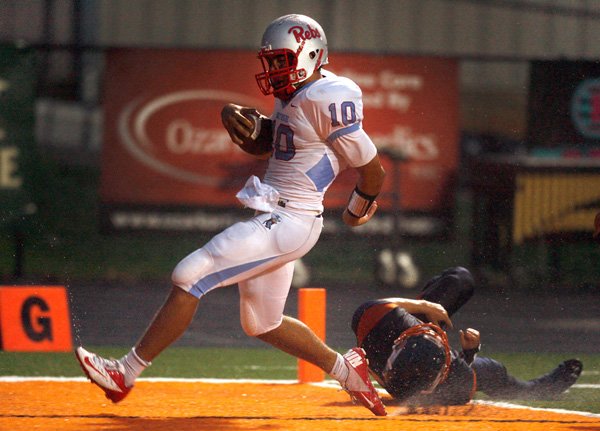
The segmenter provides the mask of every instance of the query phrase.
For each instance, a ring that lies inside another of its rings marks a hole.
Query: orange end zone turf
[[[580,431],[600,430],[600,417],[538,410],[504,408],[481,405],[406,410],[407,408],[388,406],[390,416],[383,418],[375,417],[365,408],[353,405],[345,393],[331,388],[296,384],[174,382],[156,382],[140,381],[127,399],[116,405],[109,402],[97,388],[88,382],[74,381],[22,381],[18,382],[0,382],[0,430],[22,431],[35,429],[54,430],[89,430],[168,431],[259,430],[312,431],[316,430],[373,431],[385,430],[436,431],[524,430],[531,431]]]

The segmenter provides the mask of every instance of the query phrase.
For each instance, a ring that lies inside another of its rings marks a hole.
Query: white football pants
[[[305,255],[316,243],[322,230],[323,220],[321,216],[298,213],[278,207],[273,213],[260,213],[251,219],[236,223],[211,239],[206,245],[190,254],[178,263],[172,274],[172,283],[199,298],[213,289],[238,283],[240,294],[240,315],[242,327],[247,334],[253,336],[262,334],[278,327],[282,321],[284,307],[291,284],[294,266],[294,261]]]

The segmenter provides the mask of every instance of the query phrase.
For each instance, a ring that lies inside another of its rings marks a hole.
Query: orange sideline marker
[[[314,331],[313,332],[322,340],[325,341],[326,331],[326,289],[322,288],[302,288],[298,290],[298,318]],[[306,361],[298,359],[298,383],[320,382],[324,380],[324,371],[318,367]]]
[[[1,346],[4,351],[72,351],[71,325],[67,297],[65,288],[61,286],[0,286],[0,326]]]

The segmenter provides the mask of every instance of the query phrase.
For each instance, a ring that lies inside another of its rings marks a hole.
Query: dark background
[[[600,246],[591,241],[592,220],[577,239],[539,237],[513,249],[502,265],[495,265],[494,246],[489,253],[473,256],[477,239],[508,242],[506,224],[489,235],[496,220],[483,227],[474,217],[471,161],[484,158],[528,156],[534,148],[560,149],[552,155],[562,160],[561,151],[575,148],[581,142],[565,120],[568,91],[575,88],[574,81],[598,73],[594,27],[600,18],[591,2],[568,6],[526,1],[413,1],[403,10],[376,6],[394,2],[311,2],[299,12],[315,15],[329,30],[332,51],[360,50],[410,55],[450,56],[460,61],[460,160],[450,232],[442,237],[358,237],[345,231],[325,236],[304,260],[312,275],[306,285],[328,288],[328,340],[334,346],[347,347],[353,343],[349,323],[355,307],[365,300],[385,296],[416,296],[418,286],[447,267],[459,265],[472,269],[477,281],[477,294],[455,318],[456,325],[480,328],[485,349],[508,351],[571,351],[598,352],[600,329]],[[274,3],[257,1],[244,14],[226,9],[230,3],[209,0],[185,17],[181,3],[190,7],[198,3],[174,1],[108,2],[74,0],[29,2],[6,0],[0,3],[0,44],[25,47],[36,56],[31,66],[36,76],[25,113],[16,114],[15,106],[2,99],[0,127],[6,130],[5,119],[10,118],[10,130],[25,130],[23,148],[28,148],[25,188],[17,200],[0,194],[0,284],[58,284],[68,286],[77,337],[87,344],[133,345],[169,290],[169,274],[177,262],[211,237],[207,232],[103,235],[100,228],[98,194],[102,142],[101,129],[104,51],[116,46],[256,49],[257,38],[269,19],[299,5],[282,0],[275,10],[259,7]],[[188,345],[262,345],[241,333],[237,292],[234,286],[211,293],[203,301],[197,318],[180,343]],[[382,282],[378,269],[380,253],[388,248],[408,254],[418,275],[418,283],[409,289],[399,276],[391,285]],[[507,211],[510,202],[490,194],[488,207]],[[484,185],[497,185],[498,178],[482,173],[479,178]],[[295,315],[295,287],[287,308]],[[545,76],[538,66],[555,65]],[[364,25],[375,17],[378,27]],[[326,220],[339,219],[339,214],[330,214]]]
[[[457,330],[472,327],[481,331],[482,354],[497,352],[509,353],[530,352],[576,353],[597,353],[600,336],[598,293],[591,290],[550,292],[541,290],[534,295],[521,292],[492,292],[477,288],[475,296],[452,318],[456,330],[449,332],[451,344],[458,346]],[[75,344],[133,346],[170,290],[166,282],[163,286],[146,284],[95,283],[69,286]],[[267,347],[263,342],[244,335],[239,322],[239,297],[236,286],[214,290],[202,299],[195,320],[176,346]],[[327,341],[333,348],[346,349],[356,345],[350,325],[353,312],[362,302],[372,298],[396,296],[414,297],[417,292],[379,287],[352,285],[327,286]],[[286,314],[297,316],[297,289],[292,287],[286,308]]]

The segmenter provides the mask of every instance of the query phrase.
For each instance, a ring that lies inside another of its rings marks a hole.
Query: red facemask
[[[261,92],[265,95],[273,94],[280,99],[288,99],[296,90],[296,85],[306,79],[307,74],[305,69],[297,70],[297,55],[290,50],[286,49],[281,49],[269,50],[263,49],[259,52],[258,57],[261,61],[263,72],[254,75]]]

